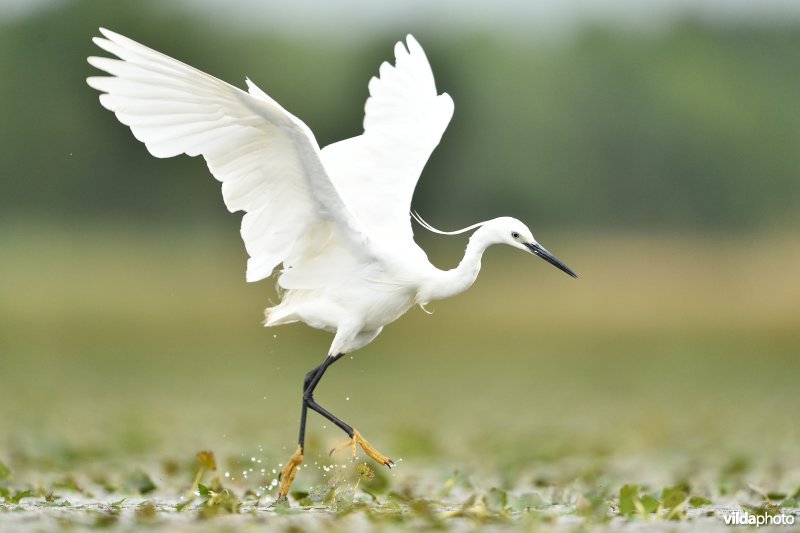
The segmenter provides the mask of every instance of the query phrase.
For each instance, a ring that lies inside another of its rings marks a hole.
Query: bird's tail
[[[292,311],[281,304],[266,308],[265,311],[265,320],[261,323],[266,327],[271,327],[296,322],[300,319]]]

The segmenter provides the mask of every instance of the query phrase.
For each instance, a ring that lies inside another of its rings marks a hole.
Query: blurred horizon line
[[[530,3],[519,0],[499,0],[490,5],[476,1],[458,2],[451,0],[432,3],[421,0],[411,0],[403,2],[383,2],[378,6],[368,0],[341,0],[335,3],[321,3],[314,0],[299,0],[289,4],[259,0],[237,0],[226,2],[223,10],[219,0],[179,0],[162,8],[194,13],[246,31],[278,29],[283,33],[312,33],[318,37],[333,37],[344,40],[407,28],[436,24],[440,33],[502,29],[509,37],[547,40],[572,37],[587,27],[597,26],[650,33],[664,31],[676,24],[689,20],[720,25],[782,25],[800,22],[800,2],[789,0],[764,0],[757,2],[746,0],[651,0],[645,3],[638,0],[546,0]],[[0,4],[0,14],[6,26],[34,16],[47,9],[55,9],[80,0],[6,0]]]

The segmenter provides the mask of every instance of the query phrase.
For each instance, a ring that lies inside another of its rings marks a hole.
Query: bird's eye
[[[511,234],[512,238],[517,239],[521,236],[520,235],[518,232],[512,232]]]

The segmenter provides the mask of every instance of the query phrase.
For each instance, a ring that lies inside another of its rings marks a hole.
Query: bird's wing
[[[365,105],[364,134],[322,148],[321,157],[327,171],[348,206],[368,230],[373,239],[395,243],[414,243],[409,213],[414,190],[423,168],[433,150],[438,144],[453,114],[454,104],[448,93],[437,94],[432,72],[424,51],[410,34],[407,38],[407,49],[401,41],[395,45],[395,66],[385,62],[380,66],[379,77],[373,77],[369,84],[369,97]]]
[[[287,266],[308,243],[302,242],[305,236],[336,233],[337,242],[347,242],[354,251],[364,247],[366,236],[324,170],[316,140],[306,125],[288,112],[247,79],[249,93],[116,33],[101,28],[104,38],[93,39],[99,47],[119,58],[89,57],[89,63],[112,76],[87,78],[88,85],[105,93],[99,97],[102,105],[115,113],[120,122],[129,126],[136,138],[144,143],[152,155],[163,158],[183,154],[204,157],[212,174],[221,182],[224,201],[230,212],[245,211],[241,226],[241,234],[248,252],[247,281],[265,279],[281,261]]]

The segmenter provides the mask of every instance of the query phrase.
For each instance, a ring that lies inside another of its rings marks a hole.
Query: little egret
[[[278,498],[285,500],[303,457],[307,410],[311,409],[341,428],[350,439],[338,448],[360,446],[369,457],[390,468],[395,463],[374,449],[355,429],[319,405],[312,395],[328,367],[343,356],[368,344],[411,307],[458,294],[471,286],[479,273],[483,253],[492,244],[506,244],[538,256],[573,277],[577,275],[536,241],[530,230],[516,218],[500,217],[451,232],[438,231],[413,214],[423,228],[448,235],[474,230],[458,267],[445,271],[434,267],[412,237],[411,197],[424,166],[452,117],[454,105],[449,95],[437,93],[432,72],[422,48],[411,35],[394,46],[395,65],[384,62],[370,82],[362,134],[320,149],[311,130],[246,78],[246,92],[112,31],[100,28],[103,37],[93,38],[97,46],[119,58],[89,57],[89,64],[111,75],[87,78],[87,84],[101,92],[100,103],[112,112],[155,157],[164,158],[183,154],[204,156],[212,175],[221,182],[224,202],[231,212],[244,211],[240,232],[249,255],[246,278],[251,283],[267,278],[279,264],[280,303],[266,310],[266,327],[300,321],[335,334],[325,360],[304,376],[298,447],[282,470]]]

